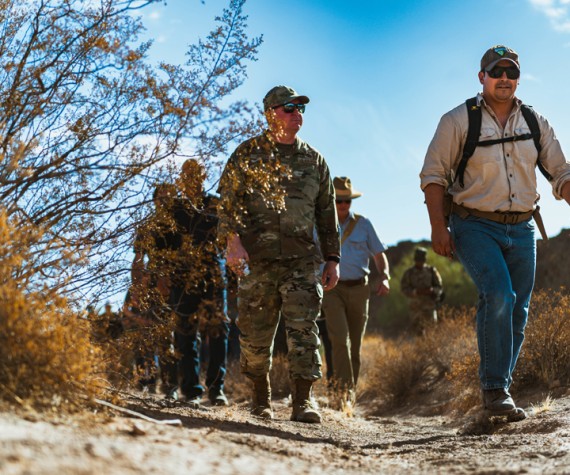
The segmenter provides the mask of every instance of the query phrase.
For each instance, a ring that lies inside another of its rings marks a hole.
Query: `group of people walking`
[[[370,293],[370,260],[380,275],[373,292],[381,296],[390,292],[390,271],[383,244],[370,221],[352,210],[352,201],[361,196],[347,176],[333,178],[322,155],[298,136],[310,98],[287,86],[274,86],[262,100],[268,129],[240,144],[230,157],[221,176],[217,199],[202,194],[203,170],[196,161],[186,161],[179,185],[187,197],[169,195],[177,232],[154,239],[153,246],[176,250],[175,273],[168,274],[167,299],[179,318],[174,341],[180,355],[181,395],[191,401],[206,391],[199,383],[199,359],[195,356],[200,334],[196,318],[206,301],[217,302],[213,276],[197,272],[192,250],[205,247],[207,271],[216,273],[226,265],[238,279],[238,323],[241,347],[240,369],[252,382],[252,414],[270,420],[273,416],[269,375],[275,336],[280,319],[284,321],[287,337],[289,369],[292,382],[292,421],[319,423],[322,417],[311,395],[313,383],[322,377],[318,317],[324,318],[331,347],[333,375],[349,401],[353,400],[360,369],[360,349],[367,322]],[[519,54],[501,44],[484,52],[478,76],[483,92],[443,116],[429,147],[420,176],[432,228],[432,249],[440,255],[459,259],[478,287],[477,336],[481,362],[479,371],[484,409],[514,419],[524,418],[524,411],[515,404],[509,391],[523,339],[535,269],[534,219],[539,223],[535,166],[546,172],[556,197],[570,202],[570,167],[548,122],[514,96],[520,76]],[[416,321],[419,334],[429,322],[436,322],[435,303],[442,298],[442,279],[435,268],[426,264],[427,249],[415,249],[415,265],[402,277],[402,291],[412,300],[412,314],[429,316]],[[216,404],[228,404],[223,392],[224,364],[209,371],[206,383],[210,400]],[[133,265],[133,281],[140,280],[141,255],[139,250]],[[220,335],[227,334],[227,324],[220,310]],[[208,212],[215,200],[216,212]]]

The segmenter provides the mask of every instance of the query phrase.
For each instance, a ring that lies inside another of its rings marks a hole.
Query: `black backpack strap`
[[[537,118],[532,107],[523,103],[521,106],[521,111],[526,122],[529,128],[536,148],[538,152],[537,166],[541,172],[549,182],[554,179],[548,172],[542,164],[540,159],[540,155],[542,148],[540,143],[540,139],[541,135],[539,126]]]
[[[507,137],[479,142],[480,131],[482,120],[482,112],[480,106],[477,105],[477,97],[467,99],[466,104],[468,115],[468,129],[466,141],[463,150],[462,157],[456,171],[455,179],[459,181],[461,188],[464,188],[464,173],[469,159],[473,154],[477,146],[488,146],[507,142],[533,139],[536,148],[538,152],[537,166],[548,181],[552,181],[552,177],[541,163],[540,156],[541,150],[540,139],[541,135],[537,118],[532,107],[525,104],[521,104],[521,112],[530,130],[530,134],[524,134],[517,136]]]
[[[482,114],[480,106],[476,103],[478,98],[474,97],[466,100],[466,104],[468,115],[468,130],[465,144],[463,150],[462,157],[456,171],[455,179],[459,179],[459,183],[462,188],[464,187],[463,176],[469,159],[473,154],[478,144],[482,120]]]

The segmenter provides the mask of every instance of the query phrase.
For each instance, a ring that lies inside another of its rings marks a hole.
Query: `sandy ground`
[[[272,474],[449,473],[453,474],[474,473],[548,473],[555,474],[570,473],[570,395],[555,400],[547,407],[543,404],[528,407],[529,417],[522,422],[486,421],[477,414],[460,418],[437,416],[393,415],[388,417],[366,416],[357,410],[354,416],[330,409],[323,409],[323,425],[309,425],[289,421],[290,410],[286,400],[275,401],[276,419],[268,423],[251,416],[245,404],[232,404],[226,408],[211,407],[205,404],[198,409],[185,406],[163,407],[157,396],[130,397],[129,408],[159,420],[180,419],[181,426],[160,425],[110,410],[94,415],[68,416],[0,413],[0,474],[20,474]],[[480,435],[465,435],[466,430]]]

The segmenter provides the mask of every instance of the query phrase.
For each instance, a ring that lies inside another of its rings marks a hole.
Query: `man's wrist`
[[[326,259],[328,261],[332,261],[338,263],[336,264],[340,263],[340,256],[336,255],[328,255]]]

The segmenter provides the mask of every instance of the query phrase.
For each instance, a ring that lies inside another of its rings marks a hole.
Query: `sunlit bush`
[[[28,283],[25,264],[32,258],[30,253],[33,244],[42,234],[32,227],[18,226],[8,219],[4,211],[0,210],[0,307],[0,398],[11,403],[25,403],[37,406],[76,406],[100,393],[105,383],[99,379],[105,375],[100,349],[90,342],[90,323],[68,307],[66,300],[58,296],[54,290],[38,289]]]
[[[374,334],[366,338],[363,347],[363,368],[359,392],[359,398],[379,410],[404,406],[420,395],[422,404],[427,405],[432,398],[447,401],[446,410],[464,412],[480,404],[480,387],[478,375],[479,358],[475,330],[475,308],[454,309],[444,308],[440,313],[440,322],[423,337],[413,338],[386,339]],[[515,371],[512,391],[518,395],[529,390],[548,390],[570,384],[570,296],[564,291],[537,291],[532,300],[524,345]]]
[[[418,396],[427,397],[437,389],[438,398],[448,398],[450,386],[446,378],[450,373],[455,362],[467,358],[476,351],[472,312],[465,309],[455,309],[443,308],[440,313],[440,321],[422,337],[401,337],[397,339],[387,339],[377,335],[367,337],[364,342],[362,375],[358,390],[358,400],[377,406],[378,409],[404,406]]]
[[[540,385],[549,388],[568,385],[570,381],[570,297],[564,288],[559,291],[539,291],[534,294],[532,299],[525,339],[515,378],[515,384],[522,387]]]

